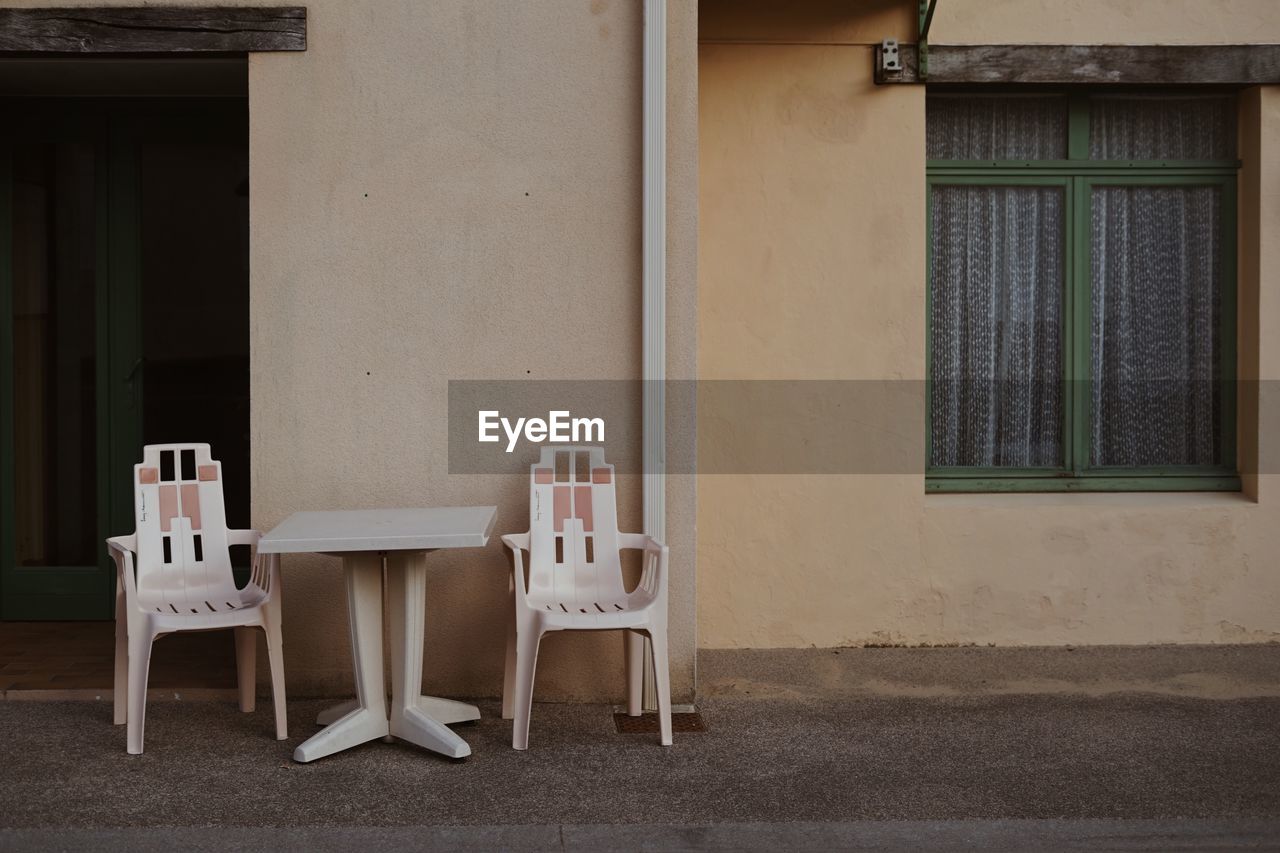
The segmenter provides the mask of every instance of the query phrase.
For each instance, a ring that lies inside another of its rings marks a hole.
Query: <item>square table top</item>
[[[487,544],[496,519],[496,506],[482,506],[297,512],[291,515],[261,538],[257,546],[260,553],[334,553],[367,551],[430,550],[452,548],[481,547]]]

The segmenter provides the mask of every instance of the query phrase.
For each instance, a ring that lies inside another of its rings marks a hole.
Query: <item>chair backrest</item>
[[[146,445],[143,462],[134,467],[136,534],[137,538],[136,577],[140,601],[150,608],[185,613],[205,613],[234,609],[240,600],[232,572],[228,544],[220,463],[211,458],[209,444]]]
[[[530,505],[530,558],[529,597],[543,606],[591,614],[617,611],[626,597],[619,553],[614,466],[605,463],[602,447],[552,446],[542,448],[539,462],[531,466]]]

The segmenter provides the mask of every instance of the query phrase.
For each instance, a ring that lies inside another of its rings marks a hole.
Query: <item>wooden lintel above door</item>
[[[71,7],[0,9],[0,55],[60,54],[65,55],[105,54],[195,54],[306,50],[306,7],[229,7],[148,6],[144,7]]]

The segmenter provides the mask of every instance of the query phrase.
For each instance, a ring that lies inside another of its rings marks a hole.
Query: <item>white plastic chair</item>
[[[151,649],[154,639],[170,633],[234,628],[240,708],[246,713],[255,710],[256,637],[252,628],[265,630],[270,665],[277,740],[287,738],[280,610],[280,581],[277,555],[258,555],[255,548],[261,534],[254,530],[229,530],[226,526],[220,462],[212,461],[208,444],[146,445],[143,462],[134,467],[136,533],[106,540],[118,570],[114,696],[114,723],[127,725],[127,749],[130,754],[142,754],[146,695]],[[228,547],[233,544],[254,547],[252,576],[245,588],[236,589]]]
[[[510,588],[516,614],[508,634],[503,704],[503,719],[514,719],[512,746],[518,750],[527,749],[534,677],[540,640],[546,632],[566,630],[625,630],[629,715],[640,716],[641,704],[643,634],[651,637],[662,745],[672,745],[667,636],[667,583],[668,547],[643,534],[619,533],[617,529],[614,467],[605,463],[601,447],[543,447],[539,462],[531,467],[530,504],[530,533],[502,536],[514,556]],[[620,549],[643,550],[643,572],[637,587],[629,592],[624,587]],[[529,569],[526,587],[523,552],[529,551]]]

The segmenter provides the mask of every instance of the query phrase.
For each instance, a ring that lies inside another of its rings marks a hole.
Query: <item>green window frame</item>
[[[1089,160],[1090,92],[1040,90],[1030,93],[1067,99],[1067,160],[926,160],[926,324],[931,324],[933,293],[931,276],[933,257],[932,203],[936,186],[1027,187],[1061,187],[1064,193],[1065,225],[1063,355],[1064,465],[1051,468],[1018,468],[1001,466],[943,467],[933,466],[932,428],[933,334],[931,325],[926,328],[926,492],[1240,491],[1241,481],[1236,467],[1237,183],[1240,160]],[[1218,343],[1221,465],[1208,466],[1100,467],[1090,465],[1091,349],[1091,194],[1094,186],[1184,187],[1211,186],[1220,191],[1220,309]],[[992,95],[1000,92],[988,89],[955,94]]]

